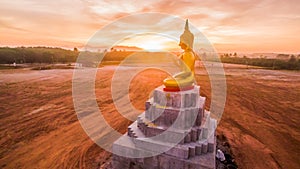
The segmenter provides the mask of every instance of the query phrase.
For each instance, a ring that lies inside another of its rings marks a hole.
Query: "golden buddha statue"
[[[164,86],[165,86],[164,90],[167,91],[176,91],[192,89],[193,88],[194,78],[194,72],[195,56],[193,50],[194,35],[190,32],[188,24],[188,20],[186,20],[185,28],[184,32],[180,37],[180,39],[179,46],[185,51],[177,58],[182,60],[183,61],[181,65],[181,72],[176,74],[171,77],[166,78],[163,82]]]

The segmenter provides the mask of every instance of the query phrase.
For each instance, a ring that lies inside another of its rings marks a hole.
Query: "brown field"
[[[0,71],[0,164],[0,168],[98,168],[110,157],[110,153],[104,151],[91,141],[80,125],[73,107],[72,88],[72,76],[73,70],[69,69],[59,70],[49,70],[37,71],[25,69],[9,69]],[[224,113],[218,127],[217,132],[226,136],[230,144],[239,168],[300,168],[300,73],[292,71],[277,71],[254,68],[247,68],[243,66],[226,64],[225,69],[227,81],[227,99]],[[130,121],[120,116],[113,105],[110,95],[111,78],[113,74],[115,66],[107,66],[98,71],[96,83],[96,95],[99,106],[107,122],[121,133],[125,133]],[[167,75],[159,71],[149,70],[141,73],[132,80],[130,87],[130,98],[134,106],[142,112],[145,103],[152,89],[162,84],[161,82]],[[201,87],[201,95],[208,97],[207,108],[209,108],[210,100],[210,83],[207,75],[203,68],[197,68],[196,75],[198,83]],[[131,68],[123,71],[132,71]],[[122,78],[119,83],[122,85]]]

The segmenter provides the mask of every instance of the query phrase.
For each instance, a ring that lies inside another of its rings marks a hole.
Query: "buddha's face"
[[[181,42],[180,41],[179,46],[182,47],[180,48],[184,50],[188,47],[187,46],[185,43]]]

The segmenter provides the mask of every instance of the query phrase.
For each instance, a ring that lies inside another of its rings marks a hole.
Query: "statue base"
[[[139,116],[137,120],[128,127],[128,132],[113,143],[113,158],[112,165],[114,169],[133,169],[137,168],[150,169],[175,169],[179,168],[186,169],[215,169],[215,163],[216,141],[215,132],[217,121],[210,117],[210,112],[204,110],[205,102],[206,98],[199,96],[200,86],[195,86],[191,89],[183,91],[166,91],[162,86],[155,89],[152,98],[145,103],[146,111]],[[148,157],[141,158],[141,154]]]
[[[190,90],[191,90],[195,87],[193,86],[188,86],[184,87],[164,87],[163,89],[164,91],[173,92],[183,91]]]

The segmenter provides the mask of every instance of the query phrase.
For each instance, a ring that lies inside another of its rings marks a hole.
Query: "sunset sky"
[[[188,1],[160,0],[146,1],[92,0],[68,0],[52,1],[30,0],[0,0],[0,46],[48,46],[70,48],[77,47],[79,48],[84,47],[90,37],[94,35],[96,31],[120,18],[133,14],[148,12],[153,12],[166,13],[184,19],[188,18],[190,22],[202,32],[219,52],[279,52],[300,53],[300,0],[294,0],[281,1],[271,0],[240,0],[235,2],[226,0],[220,1],[208,0],[210,1]],[[150,46],[154,48],[158,48],[164,44],[176,45],[175,41],[169,41],[163,38],[147,35],[149,37],[138,37],[132,38],[133,40],[121,43],[123,45],[128,45],[145,44],[138,47],[146,48]],[[120,39],[115,39],[112,33],[111,40],[120,41]],[[179,28],[179,32],[183,30],[183,26]],[[135,25],[138,30],[139,25]]]

